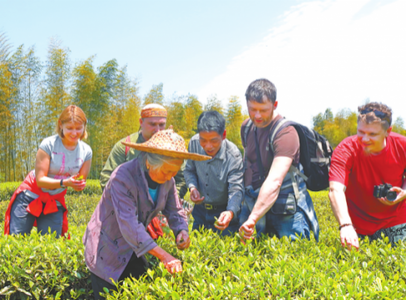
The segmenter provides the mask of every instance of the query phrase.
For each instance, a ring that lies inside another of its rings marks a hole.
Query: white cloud
[[[354,110],[368,98],[372,101],[383,102],[394,109],[394,117],[401,116],[406,120],[406,115],[400,114],[406,111],[404,88],[406,81],[406,19],[404,15],[406,8],[406,1],[401,0],[379,6],[376,0],[365,0],[353,1],[338,0],[336,1],[313,1],[293,7],[281,17],[280,21],[259,44],[251,46],[245,51],[232,59],[225,72],[217,76],[197,93],[200,99],[206,99],[208,95],[215,93],[225,101],[231,95],[238,95],[245,108],[244,92],[249,83],[258,78],[265,77],[274,82],[278,90],[279,112],[289,118],[310,126],[312,116],[330,107],[335,112],[343,108]]]

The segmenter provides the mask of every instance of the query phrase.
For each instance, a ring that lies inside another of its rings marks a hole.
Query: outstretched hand
[[[233,219],[234,215],[235,214],[231,211],[225,211],[220,214],[219,219],[215,222],[214,226],[221,231],[226,229],[229,225],[230,221]]]
[[[346,227],[342,227],[340,231],[340,237],[342,246],[348,248],[346,249],[351,250],[352,248],[353,247],[357,249],[358,251],[359,247],[358,236],[353,226],[344,226]]]
[[[254,237],[252,236],[254,232],[256,222],[253,220],[249,218],[246,222],[243,223],[239,230],[240,237],[243,239],[242,241],[244,244],[244,240],[253,239]]]

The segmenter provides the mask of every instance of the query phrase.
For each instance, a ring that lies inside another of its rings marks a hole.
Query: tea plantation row
[[[341,247],[338,237],[337,224],[332,214],[326,192],[312,193],[320,223],[321,231],[319,244],[313,239],[290,243],[287,239],[265,238],[244,246],[236,237],[221,238],[209,231],[191,233],[191,247],[185,251],[178,251],[171,236],[161,238],[159,244],[167,251],[182,260],[184,272],[174,276],[170,275],[158,261],[151,259],[152,263],[147,275],[139,280],[127,280],[119,286],[117,292],[110,292],[106,299],[321,299],[404,299],[406,294],[406,245],[400,244],[394,249],[385,241],[371,243],[361,242],[360,251],[349,252]],[[9,299],[92,299],[89,273],[84,262],[83,254],[84,248],[81,241],[86,225],[100,197],[99,193],[92,194],[73,194],[67,196],[69,214],[71,239],[55,239],[53,235],[39,236],[35,231],[28,237],[0,237],[0,296]],[[0,230],[3,231],[4,213],[7,201],[2,201],[0,205]]]

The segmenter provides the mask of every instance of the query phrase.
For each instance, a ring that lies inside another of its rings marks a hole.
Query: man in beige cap
[[[139,119],[140,125],[140,130],[137,132],[130,135],[116,143],[111,152],[101,172],[100,183],[103,191],[113,171],[120,165],[135,158],[139,155],[140,151],[123,145],[122,142],[143,143],[147,141],[157,132],[165,129],[166,125],[167,112],[165,108],[158,104],[148,104],[141,110],[141,118]],[[180,197],[182,200],[187,191],[186,185],[183,176],[183,172],[184,166],[175,177],[176,186]]]

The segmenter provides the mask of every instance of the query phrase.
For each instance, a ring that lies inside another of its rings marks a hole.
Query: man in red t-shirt
[[[341,142],[334,151],[329,175],[330,187],[329,196],[333,212],[339,224],[341,243],[349,249],[353,247],[359,248],[358,236],[362,237],[369,236],[370,240],[379,239],[383,233],[393,245],[400,240],[406,240],[406,202],[402,200],[406,199],[406,137],[395,133],[391,133],[392,110],[387,106],[380,103],[372,102],[358,108],[359,113],[358,120],[357,135],[348,137]],[[382,184],[389,184],[393,186],[390,191],[396,192],[396,199],[384,197],[374,198],[374,187]]]

